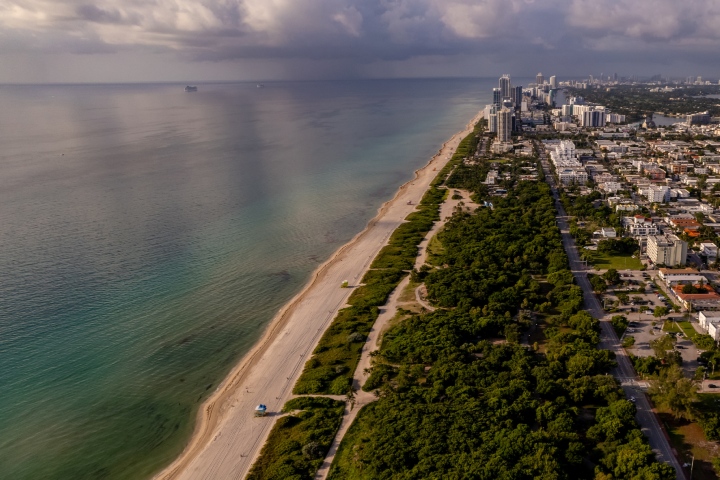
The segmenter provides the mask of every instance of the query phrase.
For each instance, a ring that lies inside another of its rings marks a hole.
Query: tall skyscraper
[[[512,129],[512,111],[506,108],[502,108],[497,115],[498,119],[497,124],[497,138],[499,142],[506,143],[511,141]]]
[[[484,117],[488,122],[488,131],[493,133],[497,131],[497,114],[498,108],[496,104],[490,104],[485,106],[484,113]]]
[[[500,106],[502,102],[502,98],[501,89],[499,88],[494,88],[493,91],[493,104]]]
[[[515,105],[518,110],[521,106],[523,93],[523,89],[522,86],[516,86],[513,88],[514,94],[514,96],[513,100]]]
[[[504,74],[499,80],[499,87],[501,96],[503,99],[507,98],[511,98],[512,95],[511,90],[511,84],[510,75]]]
[[[539,87],[540,86],[544,84],[544,77],[542,73],[538,73],[536,76],[536,83]]]
[[[554,75],[550,77],[549,82],[550,86],[552,89],[556,89],[557,87],[556,75],[555,77]]]

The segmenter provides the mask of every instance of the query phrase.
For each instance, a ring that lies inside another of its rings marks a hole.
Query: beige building
[[[512,111],[504,106],[498,113],[497,134],[497,140],[502,143],[506,143],[511,142],[512,124]]]
[[[668,266],[681,265],[685,265],[687,253],[688,244],[674,235],[664,235],[662,236],[649,236],[647,242],[647,253],[649,260],[655,264],[663,264]]]

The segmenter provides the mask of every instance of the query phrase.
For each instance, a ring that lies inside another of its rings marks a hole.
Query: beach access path
[[[441,168],[448,162],[461,140],[470,133],[482,115],[478,114],[464,129],[451,137],[425,167],[417,171],[415,178],[402,186],[393,199],[383,205],[378,214],[361,233],[340,249],[314,273],[308,285],[274,318],[262,339],[242,360],[200,409],[195,431],[188,445],[180,457],[154,478],[161,479],[241,479],[246,475],[265,441],[284,403],[292,397],[292,389],[307,360],[325,330],[345,303],[352,290],[340,288],[341,283],[347,279],[352,286],[357,284],[378,252],[387,242],[391,234],[415,208]],[[267,405],[270,416],[258,418],[253,415],[255,406],[262,403]]]
[[[369,334],[353,377],[353,388],[356,392],[352,404],[346,404],[345,411],[339,428],[323,463],[315,476],[315,480],[323,480],[327,477],[336,453],[344,437],[361,409],[366,405],[378,399],[374,393],[362,391],[362,387],[367,379],[365,371],[372,366],[371,352],[379,349],[382,335],[396,315],[401,302],[400,298],[410,282],[410,277],[408,274],[391,293],[385,305],[380,308],[380,313]],[[470,193],[464,190],[451,190],[449,195],[440,207],[440,218],[433,226],[418,246],[419,252],[414,266],[417,270],[427,262],[427,252],[426,248],[430,241],[444,226],[462,201],[467,211],[472,211],[478,206],[469,198]],[[434,307],[425,302],[418,299],[418,303],[424,308],[430,311],[435,311]],[[463,199],[453,199],[452,194],[457,191]]]

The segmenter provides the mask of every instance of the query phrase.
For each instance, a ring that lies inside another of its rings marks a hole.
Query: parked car
[[[708,384],[708,388],[718,388],[717,385],[713,384]]]

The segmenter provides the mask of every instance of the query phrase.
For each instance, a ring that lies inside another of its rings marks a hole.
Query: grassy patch
[[[326,398],[304,397],[291,400],[283,407],[283,412],[301,411],[277,420],[258,458],[246,478],[252,480],[312,479],[322,463],[340,424],[346,403]],[[269,418],[260,421],[271,421]]]
[[[613,268],[617,270],[625,270],[629,269],[634,270],[640,270],[643,266],[639,258],[634,258],[630,255],[611,255],[601,254],[595,251],[587,251],[587,257],[590,263],[597,269],[606,269]]]
[[[712,480],[717,480],[717,475],[714,470],[712,464],[712,460],[717,454],[710,451],[708,447],[711,445],[707,440],[699,424],[685,420],[681,420],[675,419],[672,415],[667,412],[661,411],[659,415],[669,434],[671,446],[678,451],[681,462],[686,462],[690,463],[692,458],[695,457],[695,463],[693,471],[693,479]]]
[[[682,329],[682,331],[686,337],[694,341],[697,336],[699,335],[689,321],[676,321],[677,325]]]
[[[407,303],[416,302],[415,289],[421,284],[410,280],[401,293],[398,300],[402,303]]]
[[[362,348],[373,324],[379,315],[377,307],[349,307],[339,311],[338,315],[322,337],[311,358],[306,364],[302,373],[293,390],[294,394],[330,394],[341,395],[347,393],[351,386],[352,378],[360,358]]]
[[[441,256],[444,252],[444,248],[442,244],[437,235],[435,235],[429,240],[427,248],[427,262],[432,265],[437,263]]]
[[[365,275],[361,281],[363,285],[354,290],[350,296],[347,303],[353,306],[359,307],[380,306],[385,304],[389,296],[399,283],[404,275],[404,271],[397,269],[387,269],[385,270],[369,270]]]
[[[663,325],[663,331],[670,333],[681,333],[682,331],[675,323],[675,322],[670,320],[666,320]]]

